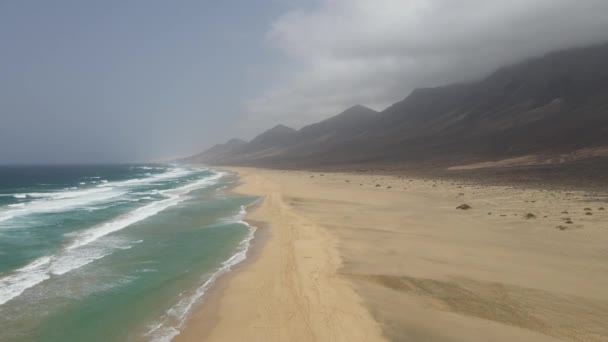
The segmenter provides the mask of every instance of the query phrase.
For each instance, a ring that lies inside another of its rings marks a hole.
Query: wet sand
[[[256,257],[225,279],[221,290],[211,294],[175,341],[371,341],[383,339],[397,341],[608,341],[608,199],[602,195],[583,192],[535,189],[507,186],[492,186],[437,180],[367,174],[327,173],[236,168],[244,183],[234,191],[265,196],[263,203],[247,218],[266,223],[268,236]],[[472,207],[467,210],[455,209],[463,203]]]

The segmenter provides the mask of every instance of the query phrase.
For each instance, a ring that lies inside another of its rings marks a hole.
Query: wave
[[[93,261],[101,258],[111,253],[98,248],[91,250],[80,250],[75,253],[66,253],[64,250],[56,255],[42,257],[17,270],[12,274],[0,279],[0,305],[1,305],[20,295],[26,290],[51,278],[52,275],[61,275],[73,270],[81,267]]]
[[[34,192],[14,194],[12,196],[19,199],[31,198],[34,199],[19,209],[7,209],[0,208],[0,222],[26,215],[53,212],[59,212],[76,208],[80,208],[92,204],[107,201],[126,194],[128,189],[123,188],[153,183],[186,176],[196,172],[192,169],[176,168],[163,173],[144,178],[110,182],[101,179],[101,183],[94,188],[80,189],[74,187],[65,189],[63,191],[47,192]]]
[[[79,268],[108,255],[117,249],[131,248],[131,246],[122,246],[100,244],[98,240],[102,237],[125,228],[135,223],[154,215],[187,199],[185,195],[197,189],[214,184],[219,178],[223,177],[225,173],[217,173],[211,176],[193,182],[179,188],[160,191],[168,197],[136,209],[129,213],[106,223],[93,227],[78,234],[71,243],[53,255],[42,257],[15,271],[11,274],[0,279],[0,306],[22,294],[25,290],[43,282],[53,276],[59,276]],[[140,240],[132,243],[140,243]]]
[[[116,219],[96,227],[83,232],[67,249],[73,249],[90,243],[104,236],[122,229],[156,214],[185,200],[184,195],[193,190],[212,183],[224,175],[219,173],[216,175],[200,180],[179,188],[161,191],[161,194],[170,196],[168,198],[157,201],[136,209],[129,213]]]
[[[137,167],[132,167],[131,169],[151,170],[163,170],[167,168],[163,167],[159,167],[143,166],[139,166]]]
[[[40,194],[36,193],[28,194],[29,197],[40,197],[41,199],[28,202],[16,209],[15,208],[0,210],[0,222],[17,217],[26,215],[53,212],[58,212],[80,207],[97,202],[106,201],[113,198],[124,195],[125,191],[117,191],[111,188],[104,189],[92,189],[73,191],[68,191],[50,194]]]
[[[190,175],[197,171],[204,171],[204,169],[196,169],[196,171],[192,169],[180,168],[175,168],[163,173],[151,175],[151,176],[143,178],[138,178],[121,181],[105,182],[102,181],[103,184],[97,185],[97,187],[117,187],[132,186],[152,183],[165,180],[174,178],[178,178]]]
[[[236,214],[234,222],[242,224],[249,228],[247,235],[239,244],[235,253],[222,263],[220,267],[216,270],[205,280],[203,284],[199,287],[190,295],[183,298],[172,307],[161,317],[160,322],[155,324],[144,336],[151,339],[154,342],[170,342],[173,338],[179,334],[191,313],[194,306],[201,301],[207,291],[216,281],[219,277],[228,272],[231,271],[232,267],[246,260],[248,251],[255,235],[256,227],[244,221],[243,220],[247,213],[244,206],[241,206],[240,212]]]

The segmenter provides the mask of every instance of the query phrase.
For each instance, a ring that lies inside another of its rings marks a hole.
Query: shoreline
[[[194,305],[183,324],[178,334],[171,339],[172,342],[179,341],[204,340],[210,330],[218,319],[217,314],[217,309],[221,298],[231,278],[244,269],[256,259],[260,254],[269,236],[268,224],[264,222],[247,219],[247,216],[257,209],[263,201],[263,197],[257,198],[257,200],[243,208],[245,213],[240,222],[248,226],[249,230],[253,229],[252,235],[247,242],[248,244],[243,260],[230,266],[229,270],[220,274],[213,281]],[[244,195],[234,190],[242,184],[238,173],[225,169],[214,169],[220,172],[228,172],[231,176],[236,178],[236,181],[222,189],[225,192],[237,195]],[[192,322],[196,322],[197,326],[196,330],[188,327]],[[235,257],[240,252],[236,252],[231,258]],[[191,331],[195,331],[195,335],[191,336]]]
[[[190,320],[194,312],[207,301],[209,294],[217,287],[216,285],[224,278],[228,276],[249,260],[256,246],[255,241],[260,234],[260,227],[265,227],[263,223],[257,224],[253,224],[244,219],[250,209],[254,209],[261,203],[259,198],[248,204],[241,205],[240,210],[236,215],[232,217],[235,221],[233,223],[246,226],[247,230],[246,236],[240,241],[233,254],[219,264],[219,267],[209,274],[209,278],[205,280],[202,284],[198,283],[193,289],[193,293],[186,297],[190,301],[187,303],[183,303],[186,307],[177,324],[165,326],[165,321],[157,324],[143,336],[147,337],[152,336],[153,341],[174,341],[181,334],[184,327]],[[238,185],[238,180],[215,190],[230,193],[233,188]],[[225,170],[215,170],[219,179],[229,176],[235,177],[236,175]],[[174,310],[176,306],[181,304],[181,300],[168,310]],[[200,167],[198,164],[194,167]]]
[[[223,168],[238,173],[240,182],[231,191],[240,194],[260,196],[259,206],[247,214],[246,220],[266,227],[263,242],[254,240],[255,254],[227,276],[218,281],[204,303],[195,310],[182,332],[173,341],[181,342],[200,341],[309,341],[313,340],[356,341],[383,341],[381,330],[362,305],[362,301],[348,281],[340,276],[337,271],[341,264],[340,257],[334,245],[334,238],[320,227],[306,239],[300,239],[299,232],[283,229],[286,224],[290,225],[281,214],[295,218],[288,212],[277,215],[276,211],[282,211],[285,207],[280,198],[280,193],[261,191],[251,187],[252,178],[257,176],[244,175],[244,169]],[[323,253],[325,257],[305,256],[301,252]],[[307,259],[318,259],[308,265],[299,265]],[[299,251],[301,243],[312,244]],[[323,245],[322,250],[318,251],[318,245]]]
[[[256,255],[228,274],[196,310],[181,334],[173,341],[277,341],[344,340],[507,341],[600,341],[608,337],[608,329],[597,322],[608,318],[608,292],[602,284],[608,283],[608,264],[603,262],[608,235],[602,228],[608,221],[608,198],[584,191],[534,189],[470,184],[442,179],[415,179],[400,175],[337,173],[239,168],[227,168],[238,172],[242,183],[233,190],[238,193],[264,195],[264,201],[247,215],[247,221],[267,222],[267,239],[262,246],[254,240]],[[472,210],[456,210],[456,205],[471,204]]]
[[[213,327],[219,319],[218,312],[219,304],[225,292],[228,285],[234,276],[241,272],[251,265],[260,255],[269,237],[269,232],[267,223],[244,219],[247,223],[255,226],[256,230],[247,253],[247,258],[241,262],[233,266],[230,271],[217,278],[213,285],[207,291],[202,301],[196,305],[183,327],[181,332],[172,339],[171,342],[188,341],[204,341]],[[191,325],[196,324],[195,328]],[[256,203],[251,206],[256,206]]]
[[[247,217],[260,206],[264,199],[261,197],[244,208],[246,215],[240,220],[250,227],[254,227],[253,237],[249,240],[249,246],[244,260],[232,266],[229,271],[216,278],[212,285],[205,291],[204,295],[198,303],[196,303],[181,329],[179,333],[171,339],[172,342],[200,340],[205,340],[213,326],[219,319],[217,314],[220,301],[229,283],[234,276],[245,269],[258,258],[261,253],[263,248],[269,237],[270,232],[266,222],[247,219]],[[245,195],[234,190],[243,184],[237,172],[222,168],[217,169],[212,168],[221,172],[228,172],[237,180],[222,190],[228,193],[238,195]],[[190,324],[196,324],[196,329],[191,328]]]

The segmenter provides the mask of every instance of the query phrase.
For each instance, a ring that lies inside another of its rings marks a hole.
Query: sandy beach
[[[263,224],[264,243],[237,271],[222,279],[193,316],[176,341],[493,341],[608,341],[608,200],[604,195],[585,192],[533,189],[509,186],[491,186],[449,181],[378,175],[233,168],[240,175],[242,183],[235,192],[264,196],[263,202],[246,218]],[[456,208],[464,204],[471,206],[466,210]]]

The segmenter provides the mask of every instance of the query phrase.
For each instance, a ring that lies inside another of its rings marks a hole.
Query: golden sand
[[[234,191],[264,196],[263,203],[247,218],[266,223],[269,235],[258,255],[239,271],[229,276],[213,308],[203,303],[198,311],[214,310],[212,325],[205,321],[205,315],[195,314],[175,341],[374,341],[608,341],[608,209],[606,199],[581,192],[549,191],[453,183],[448,181],[413,179],[404,177],[363,174],[321,173],[237,168],[243,184]],[[457,206],[467,203],[472,209],[458,211]]]

